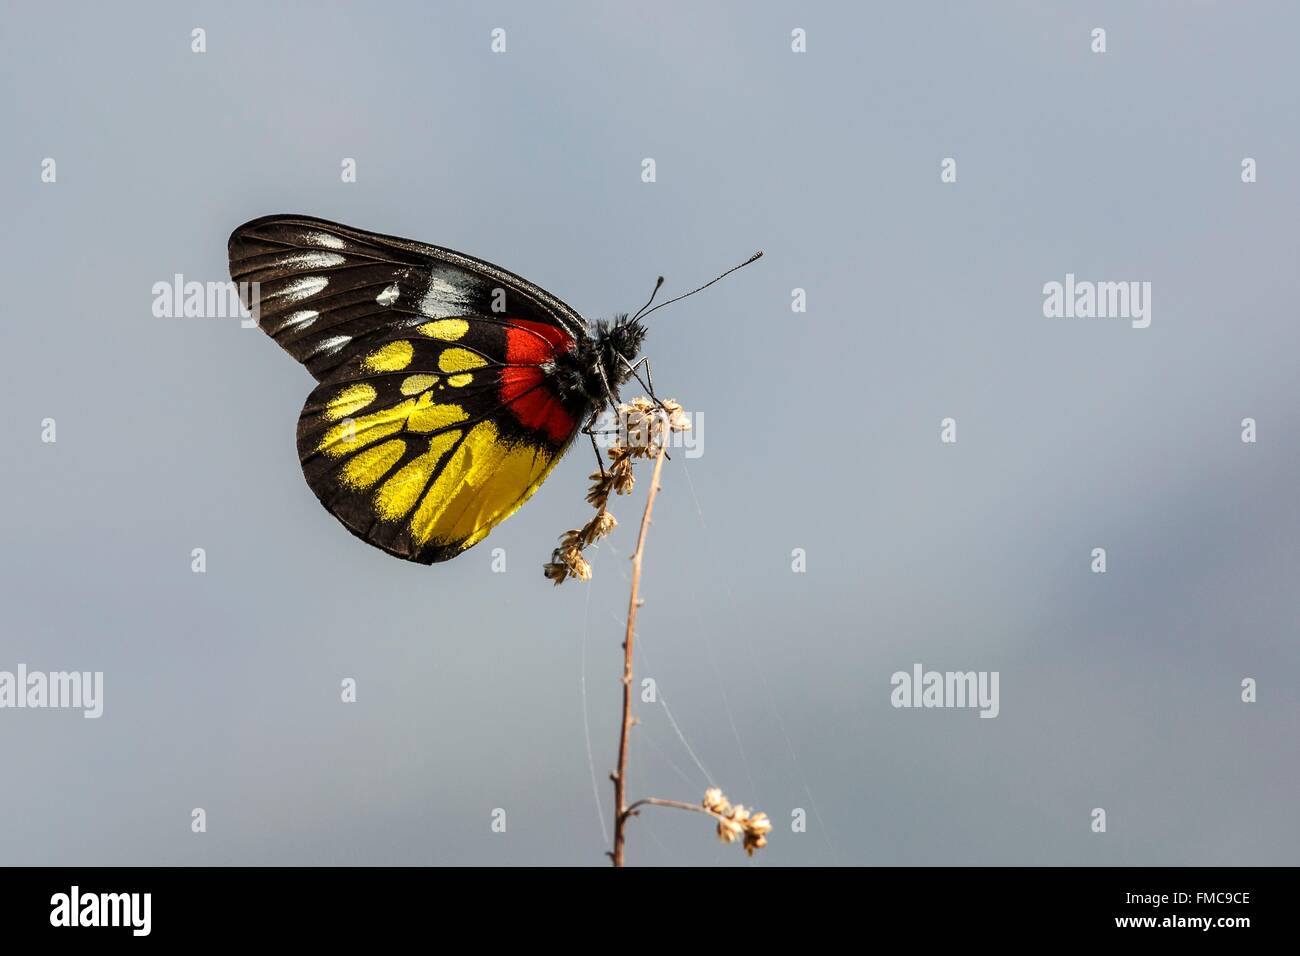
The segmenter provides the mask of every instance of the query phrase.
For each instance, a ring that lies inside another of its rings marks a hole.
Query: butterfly
[[[581,431],[592,436],[598,413],[618,401],[618,389],[646,366],[646,388],[653,397],[648,362],[638,354],[647,331],[638,314],[590,323],[555,296],[503,268],[459,252],[300,215],[279,215],[255,219],[235,229],[229,240],[230,273],[262,329],[313,375],[318,382],[303,406],[297,426],[298,453],[306,481],[323,505],[353,534],[394,556],[425,564],[449,560],[477,543],[533,495]]]

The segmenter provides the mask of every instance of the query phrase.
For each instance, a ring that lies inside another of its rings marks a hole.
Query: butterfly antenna
[[[645,304],[635,313],[630,321],[635,321],[653,302],[659,290],[662,286],[664,282],[664,276],[659,276],[649,298]]]
[[[763,251],[758,251],[747,260],[725,271],[713,279],[697,288],[668,300],[646,311],[642,317],[647,317],[655,311],[702,291],[734,272],[756,261],[763,256]]]

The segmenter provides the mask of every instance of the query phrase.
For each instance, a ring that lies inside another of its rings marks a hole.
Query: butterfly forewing
[[[320,380],[336,366],[390,332],[420,324],[423,320],[457,316],[509,316],[556,326],[575,338],[586,334],[586,324],[575,311],[539,287],[495,265],[448,249],[364,231],[310,217],[285,215],[254,220],[235,230],[228,243],[232,279],[247,284],[261,327]]]

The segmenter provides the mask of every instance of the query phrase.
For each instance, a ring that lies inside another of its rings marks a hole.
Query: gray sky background
[[[654,318],[647,344],[660,390],[704,415],[702,458],[668,463],[646,562],[639,674],[653,677],[700,762],[733,799],[767,810],[778,828],[756,864],[1293,864],[1297,862],[1300,410],[1296,404],[1299,12],[1286,3],[940,4],[334,4],[235,3],[6,4],[0,37],[6,434],[0,668],[104,670],[105,713],[0,710],[0,862],[75,864],[602,864],[603,845],[583,730],[583,670],[601,808],[608,825],[628,562],[642,498],[617,503],[622,527],[596,557],[593,582],[553,588],[539,572],[557,535],[582,519],[590,452],[578,446],[525,508],[464,557],[427,569],[357,542],[318,505],[299,472],[293,428],[312,379],[261,333],[228,320],[154,319],[151,286],[172,276],[224,281],[228,232],[255,215],[297,211],[468,251],[531,278],[592,318],[637,307],[660,272],[678,292],[762,247],[763,262]],[[641,705],[630,792],[697,801],[707,781],[659,705]],[[912,667],[1000,671],[1001,714],[891,708],[889,675]],[[1041,288],[1065,276],[1153,283],[1152,322],[1043,318]],[[662,810],[631,825],[630,863],[746,865],[700,818]],[[1090,549],[1108,548],[1108,574],[1089,573]],[[491,28],[507,29],[508,54],[489,53]],[[957,418],[958,444],[939,443],[943,417]],[[940,184],[939,162],[957,158],[958,183]],[[357,678],[358,703],[339,703],[342,678]],[[1259,679],[1259,702],[1240,702],[1242,678]],[[41,158],[57,159],[58,183],[40,183]],[[1089,832],[1091,808],[1106,808],[1108,833]],[[808,30],[808,53],[790,52],[791,28]],[[343,157],[357,159],[359,182],[339,182]],[[190,833],[191,808],[207,810],[208,833]],[[1244,156],[1258,160],[1259,182],[1239,181]],[[194,26],[207,29],[208,53],[189,52]],[[1258,444],[1239,441],[1245,416],[1258,420]],[[207,549],[208,573],[190,573],[193,547]],[[807,289],[808,313],[790,312],[792,288]],[[656,158],[658,182],[640,182],[641,158]],[[1108,53],[1088,49],[1095,26],[1108,30]],[[58,443],[40,443],[43,418],[57,419]],[[791,549],[807,549],[807,573],[791,573]],[[808,832],[789,832],[794,808],[809,812]],[[508,573],[491,573],[493,547],[506,549]]]

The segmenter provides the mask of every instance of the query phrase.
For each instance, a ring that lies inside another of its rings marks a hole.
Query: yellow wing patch
[[[375,513],[387,520],[400,520],[412,509],[428,484],[429,479],[442,457],[454,446],[461,435],[459,429],[437,434],[430,440],[428,450],[402,467],[378,489],[374,501]]]
[[[317,450],[335,459],[355,452],[381,439],[391,436],[404,429],[420,434],[426,434],[465,420],[468,416],[460,405],[433,402],[431,392],[424,392],[418,396],[369,414],[344,420],[328,429],[321,438]],[[341,396],[330,402],[325,416],[333,420],[340,416],[330,414],[337,402],[342,407]],[[370,385],[348,387],[343,393],[363,387],[374,393]],[[346,405],[350,408],[356,404],[354,400]]]
[[[363,409],[377,398],[377,391],[372,385],[365,383],[359,383],[345,388],[329,401],[324,414],[327,419],[333,421],[348,417]]]
[[[464,409],[458,405],[447,403],[432,404],[432,393],[426,392],[419,396],[409,416],[407,428],[417,433],[426,434],[464,421],[468,416]]]
[[[424,324],[418,327],[417,331],[426,336],[445,341],[456,341],[463,337],[469,329],[469,323],[463,319],[452,318],[438,320]]]
[[[401,457],[406,450],[406,443],[400,439],[392,439],[372,448],[360,452],[347,462],[341,472],[341,479],[345,485],[355,489],[366,489],[382,478]]]
[[[447,349],[439,355],[438,363],[440,370],[446,373],[466,372],[483,367],[487,364],[487,360],[477,353],[463,348],[456,347]]]
[[[431,543],[464,549],[482,539],[494,526],[514,512],[546,477],[553,463],[552,455],[530,444],[511,445],[501,441],[493,422],[483,421],[470,430],[421,501],[411,519],[411,537],[422,546]]]
[[[451,547],[461,551],[478,542],[496,525],[513,513],[537,488],[556,462],[553,454],[527,443],[511,444],[503,441],[492,421],[482,421],[466,431],[453,428],[436,433],[429,439],[427,449],[389,475],[390,470],[407,450],[407,441],[395,438],[353,454],[340,472],[340,481],[354,492],[376,487],[370,502],[375,516],[387,522],[408,519],[411,538],[419,546]],[[401,423],[394,417],[370,426],[367,432],[380,431]]]
[[[362,363],[364,369],[374,372],[384,372],[399,371],[406,368],[412,360],[414,353],[414,348],[411,342],[403,340],[388,343],[366,356]]]
[[[424,374],[414,374],[404,379],[400,386],[401,393],[405,396],[414,396],[433,387],[439,380],[438,375]]]

